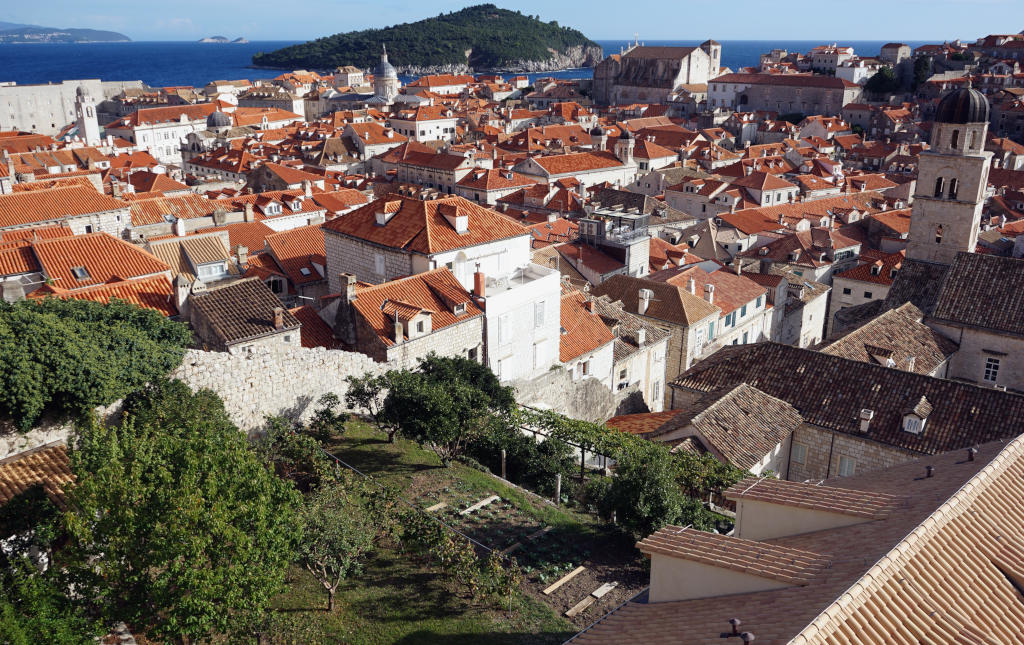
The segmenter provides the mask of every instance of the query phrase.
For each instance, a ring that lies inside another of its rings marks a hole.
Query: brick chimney
[[[482,298],[486,296],[486,278],[484,273],[480,271],[478,265],[476,273],[474,273],[473,292],[475,296]]]
[[[273,310],[273,323],[275,329],[280,330],[284,328],[284,317],[283,319],[284,310],[282,307],[278,307]]]

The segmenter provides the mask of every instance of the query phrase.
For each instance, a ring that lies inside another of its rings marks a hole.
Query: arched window
[[[970,150],[977,150],[977,137],[978,133],[977,130],[972,130],[970,134]]]
[[[950,145],[953,149],[957,148],[959,140],[959,130],[955,129],[952,132],[951,141]]]
[[[943,228],[941,224],[935,227],[935,244],[941,244],[943,236]]]
[[[949,186],[948,198],[952,200],[956,200],[957,196],[958,182],[956,178],[952,178],[950,181]]]
[[[943,193],[943,183],[944,181],[942,177],[937,177],[935,185],[934,197],[941,198]]]

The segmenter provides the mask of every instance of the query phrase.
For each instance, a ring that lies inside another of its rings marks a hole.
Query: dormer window
[[[310,276],[311,272],[309,268],[303,267],[299,270],[301,275],[306,276]]]
[[[457,316],[462,315],[466,313],[466,307],[465,303],[456,304],[453,308],[453,313]]]
[[[921,396],[917,403],[912,406],[905,409],[903,419],[903,431],[917,435],[922,433],[925,427],[926,421],[931,412],[933,407],[925,396]]]
[[[912,415],[906,415],[904,418],[904,431],[915,435],[922,434],[925,420]]]
[[[881,266],[880,264],[876,264],[871,267],[871,275],[876,276],[880,275],[881,270]]]

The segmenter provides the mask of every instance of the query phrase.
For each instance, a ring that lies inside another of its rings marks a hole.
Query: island
[[[467,73],[488,71],[537,72],[596,65],[603,58],[602,48],[577,30],[514,11],[499,8],[492,4],[484,4],[418,21],[380,29],[371,29],[338,34],[268,52],[257,53],[252,60],[254,66],[281,69],[329,69],[349,65],[367,69],[377,63],[382,45],[386,45],[392,62],[400,73],[417,75],[435,73]]]
[[[0,29],[0,44],[74,43],[115,42],[128,42],[132,40],[127,36],[117,32],[100,30],[71,28],[55,28],[30,25],[19,25],[12,27],[7,27],[10,23],[1,23],[4,28]]]
[[[239,37],[233,40],[229,40],[227,37],[221,36],[211,36],[200,39],[196,42],[201,43],[230,44],[247,44],[249,41],[243,37]]]

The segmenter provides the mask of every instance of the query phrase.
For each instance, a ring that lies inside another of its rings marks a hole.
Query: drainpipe
[[[833,452],[835,437],[835,431],[833,431],[831,439],[829,457],[825,480],[830,476],[831,465],[833,456]]]

